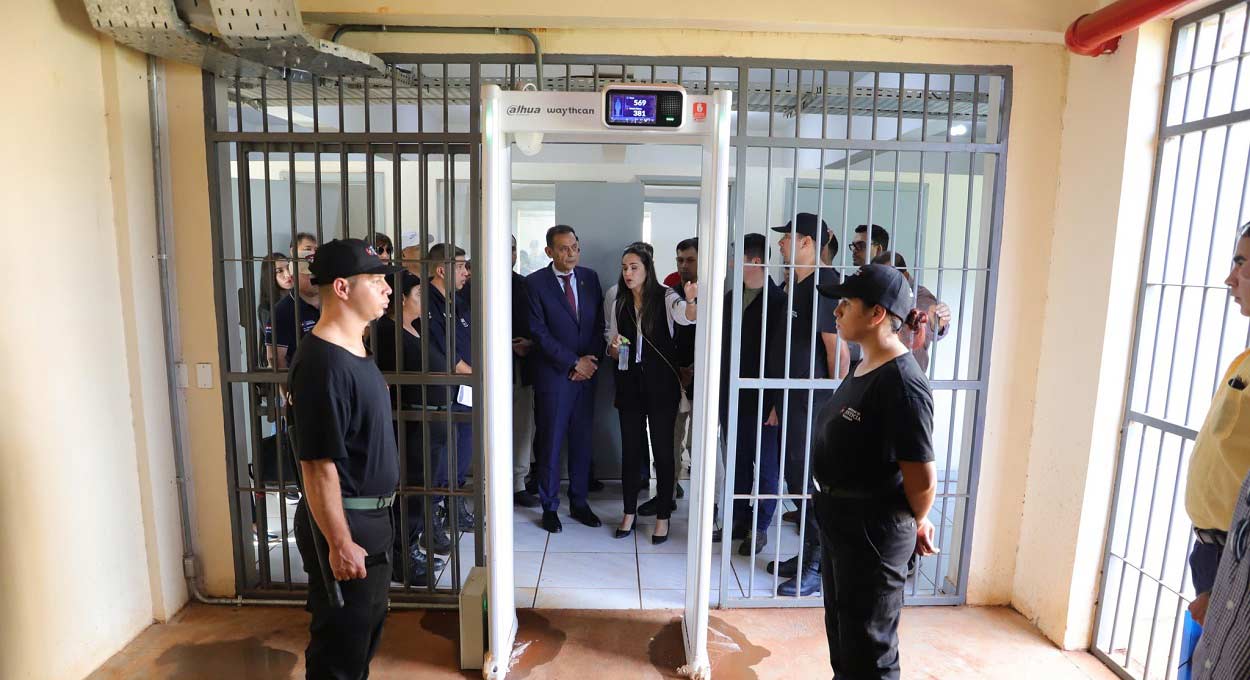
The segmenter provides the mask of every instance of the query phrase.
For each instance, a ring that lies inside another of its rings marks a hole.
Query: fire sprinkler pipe
[[[1068,28],[1065,34],[1065,43],[1071,52],[1081,55],[1094,57],[1115,52],[1122,35],[1149,21],[1190,3],[1193,0],[1118,0],[1094,12],[1080,16]]]

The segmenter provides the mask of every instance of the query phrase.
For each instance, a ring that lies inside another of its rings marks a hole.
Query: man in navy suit
[[[559,505],[559,462],[561,447],[567,440],[570,514],[573,518],[591,527],[601,526],[600,520],[590,509],[587,498],[590,475],[595,375],[604,350],[604,330],[603,295],[597,274],[593,270],[577,266],[580,256],[580,245],[574,228],[566,225],[555,225],[546,232],[546,253],[553,263],[527,276],[530,312],[530,331],[535,347],[531,357],[534,391],[536,476],[543,512],[542,527],[553,534],[563,530],[557,512]]]

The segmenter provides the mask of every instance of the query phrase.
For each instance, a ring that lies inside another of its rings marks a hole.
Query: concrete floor
[[[238,608],[190,605],[170,623],[152,626],[90,676],[91,680],[153,678],[257,680],[302,677],[308,615],[298,608]],[[1114,680],[1115,676],[1089,654],[1059,651],[1016,612],[999,608],[929,608],[907,608],[901,626],[903,673],[905,679],[1008,678],[1015,680]],[[508,678],[546,679],[551,678],[677,678],[675,670],[683,661],[679,613],[671,610],[521,610],[517,658]],[[713,609],[710,651],[715,679],[830,678],[821,609]],[[457,617],[450,611],[400,611],[388,617],[383,643],[372,665],[371,678],[481,678],[480,671],[457,671]]]

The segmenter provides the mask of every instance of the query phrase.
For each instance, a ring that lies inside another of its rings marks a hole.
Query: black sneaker
[[[538,497],[526,490],[522,490],[514,493],[514,504],[518,506],[528,508],[540,506],[540,501]]]
[[[451,550],[451,541],[446,526],[442,517],[436,513],[433,517],[433,530],[428,534],[423,533],[421,537],[420,544],[425,550],[442,555],[449,554]]]
[[[753,553],[751,550],[751,542],[749,533],[742,541],[737,551],[740,556],[750,556],[762,552],[768,541],[766,532],[760,531],[755,533],[755,549]]]
[[[681,499],[684,498],[685,494],[683,487],[679,484],[675,484],[675,494],[677,499]]]
[[[588,490],[591,492],[599,492],[605,490],[605,485],[601,480],[597,479],[592,479],[588,485]]]
[[[780,562],[779,568],[777,561],[770,561],[765,570],[770,574],[775,573],[781,577],[786,578],[793,578],[797,572],[798,555]]]
[[[436,575],[445,565],[445,561],[436,557],[430,560],[424,555],[414,550],[409,560],[407,583],[414,587],[427,587],[431,579],[430,568],[432,567]],[[404,583],[402,554],[398,551],[393,551],[391,556],[392,564],[392,581],[398,583]]]
[[[461,498],[457,498],[452,501],[457,509],[457,519],[460,531],[469,531],[473,530],[475,518],[469,508],[469,503],[467,499]]]

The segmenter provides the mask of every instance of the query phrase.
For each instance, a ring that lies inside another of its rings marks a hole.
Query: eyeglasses
[[[865,241],[852,241],[849,245],[850,250],[854,252],[861,252],[865,250],[867,245]]]

